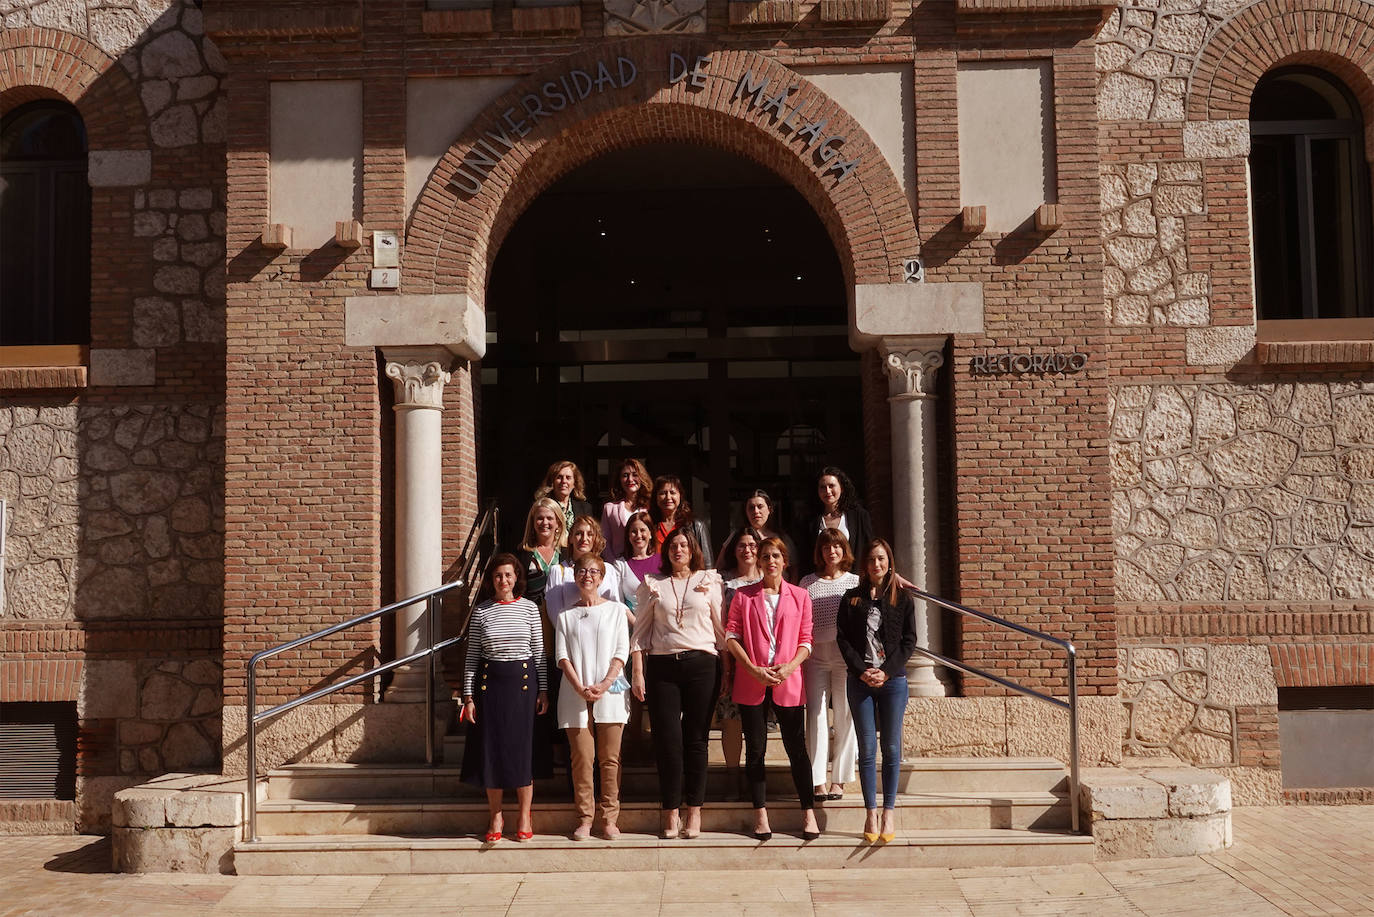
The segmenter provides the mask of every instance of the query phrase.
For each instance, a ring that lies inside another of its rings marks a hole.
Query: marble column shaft
[[[449,359],[436,359],[424,348],[387,348],[385,372],[395,388],[395,517],[396,594],[400,599],[441,585],[442,574],[442,438],[443,386],[450,381]],[[395,613],[396,657],[408,655],[426,646],[426,603],[417,603]],[[423,702],[426,683],[424,667],[412,665],[397,669],[384,699],[391,702]]]
[[[940,584],[938,457],[936,438],[936,404],[934,389],[938,371],[943,364],[944,336],[885,341],[881,353],[889,383],[895,540],[893,545],[897,570],[923,590],[939,595]],[[908,666],[911,696],[946,696],[951,690],[947,672],[922,654],[915,654]],[[917,643],[943,654],[942,610],[917,601]]]

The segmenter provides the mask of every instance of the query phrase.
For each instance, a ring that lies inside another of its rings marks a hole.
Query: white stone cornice
[[[944,364],[943,350],[888,350],[884,349],[883,367],[889,379],[889,398],[927,398],[933,396],[938,371]]]
[[[393,381],[395,393],[395,407],[428,408],[443,410],[443,388],[451,379],[451,374],[440,361],[388,361],[385,367],[385,375]]]

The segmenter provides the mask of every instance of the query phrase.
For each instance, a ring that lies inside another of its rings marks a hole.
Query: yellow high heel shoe
[[[881,835],[875,832],[864,832],[863,836],[865,841],[871,844],[876,843]]]

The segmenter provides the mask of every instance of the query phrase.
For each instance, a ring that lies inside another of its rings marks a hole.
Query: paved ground
[[[342,877],[125,876],[108,873],[109,841],[88,837],[0,837],[0,915],[261,915],[273,917],[329,917],[443,914],[597,917],[619,914],[700,917],[704,915],[926,915],[1079,917],[1269,917],[1273,915],[1374,915],[1374,806],[1249,808],[1234,812],[1235,847],[1218,856],[1033,868],[641,873],[557,875]]]

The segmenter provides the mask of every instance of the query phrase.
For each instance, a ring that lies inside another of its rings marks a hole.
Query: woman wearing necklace
[[[560,545],[566,541],[562,512],[557,503],[547,497],[535,501],[528,512],[521,547],[516,553],[521,563],[526,583],[524,596],[542,607],[547,579],[550,570],[558,566],[560,558]]]
[[[811,563],[818,534],[828,528],[838,529],[847,539],[851,545],[867,545],[874,536],[871,520],[867,511],[858,501],[858,495],[851,479],[841,468],[827,465],[820,473],[817,480],[817,494],[819,502],[819,511],[811,520],[804,533],[804,542],[807,550],[806,563]]]
[[[865,840],[890,842],[895,836],[895,806],[901,762],[903,718],[908,698],[906,665],[916,646],[915,607],[911,595],[904,590],[891,564],[892,550],[886,541],[876,538],[866,546],[860,584],[843,595],[838,612],[836,634],[837,646],[848,670],[846,692],[858,739],[858,770],[867,813],[864,831]],[[883,808],[880,828],[876,798],[876,757],[879,735],[882,749]]]
[[[464,670],[462,719],[472,724],[464,749],[462,780],[486,789],[490,820],[485,839],[490,844],[501,839],[503,832],[502,800],[505,788],[515,788],[519,809],[516,839],[524,841],[532,838],[531,808],[533,791],[532,744],[534,717],[548,710],[547,678],[541,617],[534,603],[522,597],[523,579],[518,559],[507,552],[494,556],[481,593],[488,598],[471,613]]]
[[[686,529],[691,531],[707,566],[711,566],[710,538],[705,522],[694,517],[690,503],[684,498],[680,479],[672,474],[655,478],[650,512],[654,525],[654,548],[659,549],[670,533],[677,529]]]
[[[838,800],[843,798],[844,785],[854,779],[857,754],[856,736],[847,700],[847,668],[836,642],[836,618],[841,599],[847,591],[859,585],[858,576],[851,572],[854,558],[848,541],[838,529],[828,528],[818,535],[813,561],[819,572],[807,575],[800,584],[811,596],[813,613],[813,649],[803,668],[807,700],[807,747],[817,799]],[[830,744],[830,722],[827,716],[827,706],[833,708],[834,744]],[[833,768],[826,788],[828,766],[833,752]]]
[[[755,815],[754,837],[763,841],[772,837],[766,806],[766,773],[767,713],[770,706],[777,720],[803,813],[803,839],[810,840],[820,837],[815,815],[811,767],[806,750],[804,715],[805,690],[800,668],[810,653],[813,629],[811,600],[805,590],[787,583],[783,577],[788,560],[783,542],[776,538],[765,539],[759,549],[760,582],[740,588],[730,605],[725,646],[737,661],[732,693],[743,720],[746,749],[746,776],[750,783]]]
[[[627,608],[618,601],[608,601],[599,591],[607,567],[598,553],[583,553],[572,567],[579,597],[576,604],[562,612],[555,626],[556,658],[563,675],[557,704],[558,724],[567,731],[571,753],[570,771],[579,821],[571,836],[574,841],[586,840],[591,834],[594,817],[594,762],[600,760],[602,837],[610,841],[618,837],[620,753],[622,733],[629,714],[624,680],[619,677],[629,654],[629,635],[624,623]]]
[[[647,470],[640,460],[626,457],[621,463],[610,489],[611,500],[603,505],[601,517],[601,530],[606,543],[604,557],[612,563],[626,552],[625,533],[629,518],[634,512],[648,510],[650,503],[649,487],[651,483]]]
[[[563,515],[564,523],[564,540],[560,541],[559,546],[566,547],[566,540],[577,517],[584,515],[591,515],[593,511],[591,504],[586,500],[584,479],[578,466],[570,461],[559,461],[552,464],[548,469],[541,485],[534,494],[535,501],[547,497],[553,500]]]
[[[713,571],[703,569],[702,551],[690,529],[678,528],[667,536],[660,551],[660,575],[648,575],[637,595],[635,627],[632,642],[634,695],[648,705],[660,788],[663,837],[697,838],[701,830],[701,811],[706,789],[709,728],[714,700],[718,689],[718,652],[723,643],[721,578]],[[679,809],[686,804],[685,826],[679,820]]]

